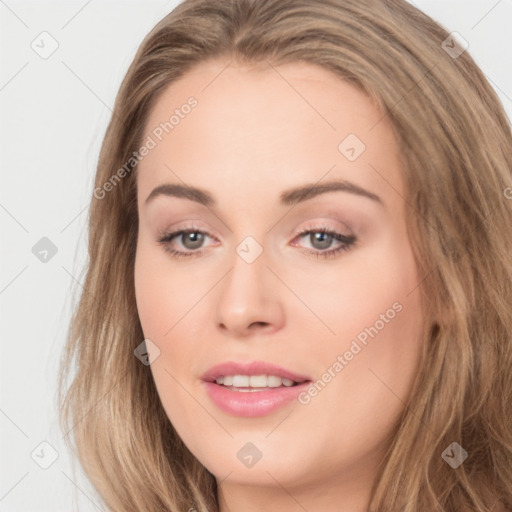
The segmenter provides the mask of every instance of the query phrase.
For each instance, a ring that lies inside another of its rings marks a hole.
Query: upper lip
[[[213,366],[202,375],[201,379],[208,382],[214,382],[218,376],[235,375],[271,375],[283,378],[287,378],[296,382],[302,382],[311,380],[308,376],[296,373],[269,362],[261,361],[255,361],[247,363],[240,363],[228,361],[223,363]]]

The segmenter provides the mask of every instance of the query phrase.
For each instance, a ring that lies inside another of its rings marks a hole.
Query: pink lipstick
[[[236,416],[251,417],[265,416],[296,399],[299,394],[307,388],[311,380],[308,376],[296,373],[268,362],[258,361],[247,363],[236,363],[230,361],[210,368],[202,377],[208,395],[215,405],[225,412]]]

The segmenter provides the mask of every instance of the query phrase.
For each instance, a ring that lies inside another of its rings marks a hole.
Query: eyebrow
[[[335,180],[320,184],[318,183],[307,184],[284,191],[280,195],[280,203],[284,206],[288,206],[311,199],[319,195],[330,192],[338,191],[342,191],[368,198],[383,205],[381,198],[375,194],[346,180]],[[206,190],[188,185],[178,184],[163,184],[158,186],[150,193],[145,202],[147,204],[160,196],[183,198],[196,202],[208,207],[212,207],[216,205],[214,197]]]

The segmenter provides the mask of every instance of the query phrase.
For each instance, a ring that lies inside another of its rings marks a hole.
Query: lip
[[[226,362],[212,367],[201,377],[207,394],[215,405],[228,414],[244,417],[257,417],[269,414],[292,401],[310,385],[311,379],[307,376],[295,373],[268,362],[257,361],[249,363]],[[264,374],[287,378],[300,383],[295,386],[274,388],[264,391],[244,392],[234,391],[214,382],[217,377],[223,375],[262,375]]]
[[[248,363],[237,363],[232,361],[228,361],[212,367],[201,376],[201,379],[207,382],[214,382],[217,377],[228,375],[273,375],[283,378],[287,378],[296,382],[311,380],[310,377],[292,372],[280,366],[264,361],[255,361]]]
[[[294,386],[274,388],[266,391],[244,392],[234,391],[212,382],[203,382],[206,392],[214,404],[223,411],[229,414],[242,417],[256,417],[268,415],[277,409],[297,399],[299,394],[307,389],[310,384],[310,380]]]

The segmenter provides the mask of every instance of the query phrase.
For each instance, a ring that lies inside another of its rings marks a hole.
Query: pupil
[[[202,244],[204,235],[200,233],[194,232],[192,233],[187,233],[183,236],[185,236],[184,241],[184,246],[188,249],[194,249],[199,248]]]
[[[310,236],[312,244],[315,248],[320,249],[324,249],[328,248],[331,244],[332,240],[332,236],[326,233],[320,232],[316,232],[318,233],[312,233]],[[318,241],[320,245],[315,245]]]

